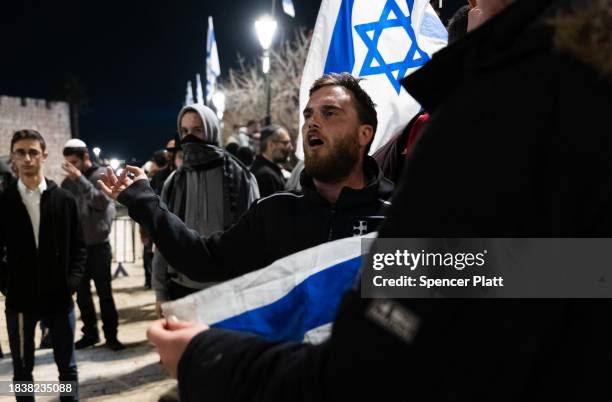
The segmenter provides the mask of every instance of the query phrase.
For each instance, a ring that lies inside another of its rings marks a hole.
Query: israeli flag
[[[184,105],[189,105],[194,103],[193,95],[192,82],[190,81],[187,82],[186,92],[186,96]]]
[[[219,60],[212,16],[208,16],[207,44],[206,63],[206,104],[211,104],[213,95],[216,89],[216,82],[221,73]]]
[[[434,53],[447,44],[447,32],[428,0],[323,0],[319,12],[302,78],[300,93],[300,129],[304,122],[301,112],[307,103],[310,89],[315,80],[324,74],[335,72],[348,72],[357,77],[366,78],[361,84],[377,105],[378,127],[370,152],[373,153],[404,127],[420,111],[420,105],[400,86],[400,81],[426,63]],[[295,153],[303,160],[303,149],[300,145]],[[297,143],[302,144],[301,133]]]
[[[282,0],[282,7],[284,12],[288,15],[292,17],[295,17],[295,13],[294,6],[292,0]]]
[[[196,74],[196,103],[204,105],[205,104],[204,99],[204,97],[202,83],[200,76],[200,74]]]
[[[357,236],[326,243],[285,257],[264,268],[163,305],[163,310],[166,317],[173,315],[182,320],[202,322],[214,327],[254,333],[273,341],[304,341],[318,344],[329,336],[332,323],[343,295],[356,281],[362,260],[361,239],[377,237],[375,232],[363,236]]]

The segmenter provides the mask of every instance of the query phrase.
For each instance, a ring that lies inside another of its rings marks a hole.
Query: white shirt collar
[[[18,181],[18,187],[19,191],[22,195],[32,193],[37,191],[41,195],[47,188],[48,187],[45,179],[43,176],[43,178],[37,189],[38,190],[29,190],[22,181],[20,178]]]

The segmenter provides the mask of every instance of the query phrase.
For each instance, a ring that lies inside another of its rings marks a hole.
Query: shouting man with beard
[[[101,185],[109,195],[128,207],[130,216],[145,227],[168,263],[191,279],[198,282],[227,280],[264,267],[283,257],[328,241],[367,233],[374,230],[382,219],[381,210],[386,206],[393,190],[393,184],[383,177],[377,164],[367,153],[376,131],[377,121],[375,105],[356,79],[348,74],[329,74],[318,79],[311,88],[309,101],[304,111],[305,122],[302,128],[305,157],[305,170],[301,177],[302,193],[280,192],[256,201],[234,226],[225,231],[202,237],[190,229],[162,204],[149,185],[144,172],[136,167],[128,167],[119,179],[109,170]],[[126,176],[128,172],[134,174],[133,180]]]

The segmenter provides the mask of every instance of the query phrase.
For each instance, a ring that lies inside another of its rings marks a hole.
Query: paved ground
[[[142,265],[128,264],[124,266],[129,274],[129,277],[119,277],[113,281],[114,294],[119,316],[119,338],[126,346],[125,350],[118,352],[111,351],[100,344],[95,347],[77,351],[77,359],[81,388],[81,399],[93,401],[136,401],[140,402],[157,401],[160,396],[176,383],[166,376],[158,362],[159,358],[154,349],[146,340],[146,329],[151,321],[155,319],[154,306],[154,296],[152,291],[143,289],[144,275]],[[57,372],[51,349],[36,350],[36,363],[34,373],[35,380],[57,381]],[[12,369],[4,314],[0,314],[0,343],[5,354],[4,358],[0,360],[0,380],[11,380]],[[77,340],[80,336],[80,323],[78,317],[77,307]],[[0,296],[0,311],[4,313],[4,298]],[[36,400],[57,400],[50,397],[42,398]],[[40,331],[37,331],[37,346],[39,342]],[[113,269],[117,266],[114,262]]]

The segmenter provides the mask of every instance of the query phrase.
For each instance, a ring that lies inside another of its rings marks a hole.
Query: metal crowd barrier
[[[113,275],[113,279],[120,275],[129,276],[123,265],[126,263],[135,263],[139,255],[140,241],[138,237],[138,228],[136,223],[128,216],[125,208],[117,204],[117,213],[115,218],[112,223],[110,238],[112,250],[113,260],[117,265]]]

